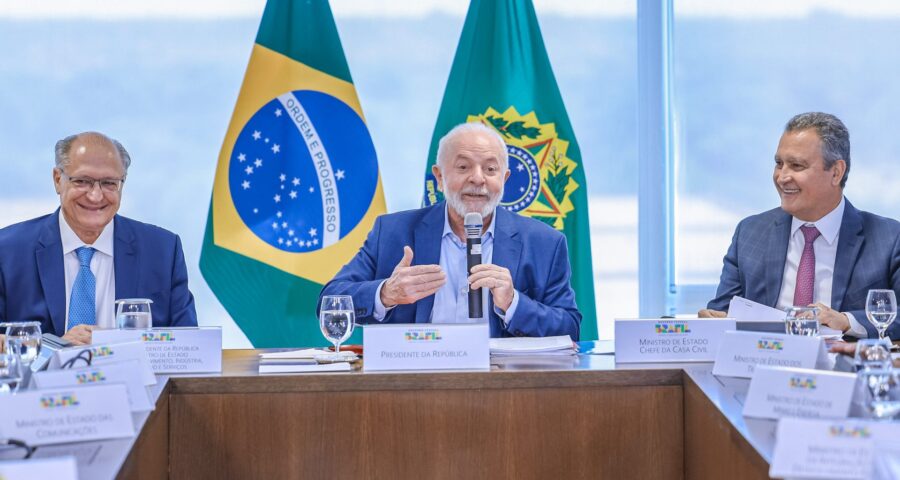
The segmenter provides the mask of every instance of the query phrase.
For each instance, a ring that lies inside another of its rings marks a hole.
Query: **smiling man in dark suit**
[[[819,320],[823,324],[857,337],[877,337],[876,331],[865,315],[865,301],[869,289],[891,289],[900,293],[900,222],[856,209],[843,195],[850,167],[850,146],[848,130],[838,118],[830,114],[811,112],[795,116],[786,125],[775,155],[774,183],[781,200],[781,207],[745,219],[739,223],[726,256],[716,296],[699,315],[703,317],[722,317],[732,297],[737,295],[782,310],[793,305],[814,305],[820,308]],[[894,323],[888,331],[892,338],[900,338],[900,325]]]
[[[117,215],[130,158],[120,143],[99,133],[88,132],[61,139],[55,148],[54,187],[60,198],[60,208],[54,213],[0,229],[0,321],[39,321],[43,331],[56,334],[77,344],[90,343],[92,329],[115,327],[114,304],[116,298],[148,298],[152,300],[153,326],[197,326],[197,319],[193,297],[188,288],[187,273],[180,238],[171,232]]]

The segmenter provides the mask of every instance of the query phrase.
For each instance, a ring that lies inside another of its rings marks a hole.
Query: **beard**
[[[488,218],[494,211],[499,204],[503,194],[503,189],[494,195],[490,196],[486,187],[482,186],[481,188],[469,187],[459,191],[451,191],[444,183],[443,188],[448,206],[454,210],[459,215],[464,218],[467,213],[477,212],[481,214],[482,218]],[[469,207],[464,203],[462,197],[467,194],[472,195],[483,195],[488,196],[488,200],[480,210]]]

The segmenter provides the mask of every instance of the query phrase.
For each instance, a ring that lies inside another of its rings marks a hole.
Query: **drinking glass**
[[[322,302],[320,306],[320,327],[324,337],[334,344],[336,354],[340,354],[340,344],[350,337],[354,329],[355,317],[355,312],[352,300],[352,297],[343,295],[337,296],[331,296],[327,295],[322,297]]]
[[[871,369],[858,372],[857,376],[863,386],[864,404],[874,419],[881,420],[890,420],[900,412],[900,390],[898,386],[900,379],[896,370],[887,368],[883,369]]]
[[[7,394],[15,391],[20,383],[22,376],[22,370],[20,356],[12,352],[7,351],[0,354],[0,394]]]
[[[149,329],[152,325],[151,305],[153,302],[149,299],[122,299],[116,301],[116,328],[121,329]]]
[[[29,369],[31,365],[38,356],[41,348],[42,340],[42,335],[40,322],[32,321],[26,322],[10,322],[0,323],[0,330],[5,330],[5,351],[19,355],[23,369]]]
[[[890,324],[894,321],[897,313],[897,302],[894,290],[873,289],[868,292],[865,309],[868,319],[878,331],[880,340],[885,338],[885,332]]]
[[[815,336],[818,334],[819,325],[817,317],[819,310],[817,307],[799,306],[793,306],[786,309],[785,325],[786,333],[790,335]]]
[[[860,339],[856,345],[856,351],[854,357],[854,362],[858,370],[879,369],[891,368],[892,362],[890,351],[891,345],[889,341],[885,339]]]

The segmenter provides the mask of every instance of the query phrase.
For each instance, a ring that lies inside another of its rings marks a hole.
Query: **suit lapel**
[[[768,244],[772,250],[772,255],[766,255],[765,265],[766,305],[773,306],[777,304],[783,280],[784,267],[790,238],[791,222],[791,216],[785,212],[779,211],[769,234]]]
[[[858,210],[847,200],[845,206],[838,239],[832,284],[832,291],[831,308],[840,311],[842,307],[842,301],[847,291],[850,279],[861,249],[864,239],[862,220]]]
[[[491,263],[508,269],[514,285],[517,285],[517,270],[519,265],[522,248],[521,242],[518,238],[518,232],[512,225],[514,214],[507,211],[502,207],[497,207],[496,212],[492,257]],[[500,335],[499,317],[494,315],[492,296],[488,303],[491,333],[492,338]]]
[[[114,249],[113,253],[115,281],[115,295],[117,299],[138,297],[139,265],[134,233],[128,221],[117,215],[114,218],[115,225],[114,238]]]
[[[35,258],[39,276],[45,299],[55,331],[61,337],[65,332],[66,321],[65,316],[66,293],[64,264],[59,224],[60,212],[58,208],[53,215],[48,216],[42,228],[35,251]]]
[[[439,264],[440,259],[441,237],[443,229],[445,212],[444,203],[442,202],[432,207],[426,213],[414,232],[414,248],[413,265],[420,265]],[[434,294],[415,302],[416,308],[415,323],[428,323],[434,302]]]

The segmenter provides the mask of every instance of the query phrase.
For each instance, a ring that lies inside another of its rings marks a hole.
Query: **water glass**
[[[5,330],[5,351],[19,355],[23,369],[29,369],[31,365],[38,356],[41,348],[42,340],[42,333],[39,321],[29,321],[27,322],[10,322],[0,323],[0,330]]]
[[[0,394],[7,394],[16,391],[22,377],[23,372],[19,355],[12,352],[7,351],[0,354]]]
[[[116,328],[121,329],[149,329],[152,325],[151,305],[153,302],[149,299],[122,299],[116,301]]]
[[[873,418],[880,420],[890,420],[900,412],[900,378],[898,371],[888,368],[883,369],[871,369],[858,372],[857,377],[863,386],[864,404]]]
[[[799,306],[793,306],[786,309],[785,325],[786,333],[790,335],[817,336],[819,328],[818,317],[819,310],[817,307]]]
[[[320,323],[320,328],[325,338],[334,343],[336,355],[340,352],[340,344],[349,338],[353,332],[355,321],[355,312],[352,300],[352,297],[343,295],[337,296],[331,296],[327,295],[322,298],[319,317]]]
[[[878,330],[880,340],[885,338],[885,332],[891,323],[895,320],[897,313],[897,304],[895,292],[889,289],[873,289],[868,292],[865,309],[867,317],[872,324]]]
[[[889,369],[892,365],[892,361],[890,352],[891,346],[890,342],[885,339],[860,339],[856,345],[856,351],[854,357],[854,362],[858,370],[879,369]]]

